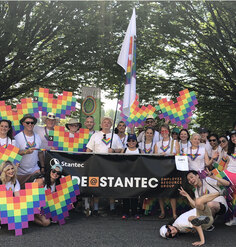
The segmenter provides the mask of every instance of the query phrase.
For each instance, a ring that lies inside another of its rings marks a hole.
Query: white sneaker
[[[225,223],[226,226],[231,226],[236,225],[236,218],[234,218],[228,222]]]

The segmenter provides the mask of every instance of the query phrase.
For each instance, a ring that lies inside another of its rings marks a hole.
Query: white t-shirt
[[[229,164],[228,162],[227,170],[232,173],[236,173],[236,158],[233,158],[230,154],[230,157],[228,154],[229,160]],[[236,154],[236,147],[234,150],[234,154]]]
[[[162,137],[160,136],[158,131],[155,131],[154,134],[153,138],[153,142],[156,143],[160,141],[161,139],[162,141]],[[142,131],[137,138],[137,140],[139,143],[145,140],[145,131]]]
[[[0,146],[5,146],[7,143],[7,145],[10,144],[16,146],[16,144],[15,140],[12,140],[8,137],[4,138],[0,138]]]
[[[195,149],[192,150],[192,154],[197,154],[199,154],[198,155],[193,161],[192,157],[188,156],[189,171],[190,170],[196,170],[194,171],[204,170],[205,166],[205,151],[206,153],[205,147],[201,146],[199,146],[199,150]],[[191,154],[191,148],[188,148],[184,150],[184,154]],[[198,150],[198,153],[197,152],[197,150]]]
[[[123,146],[123,148],[126,148],[127,147],[126,143],[127,145],[128,135],[124,135],[126,136],[122,138],[119,137]]]
[[[154,141],[148,144],[145,144],[143,140],[140,144],[139,142],[139,147],[143,152],[144,153],[153,154],[155,145],[156,143]],[[146,148],[146,152],[145,150]]]
[[[220,154],[222,150],[222,149],[219,145],[214,151],[211,146],[211,149],[209,149],[210,154],[209,157],[212,158],[218,151],[219,155],[219,157],[214,161],[217,162],[217,164],[220,159]]]
[[[49,132],[48,128],[45,132],[45,127],[43,127],[36,125],[34,128],[34,132],[39,135],[40,138],[42,143],[41,146],[41,148],[49,150],[51,149],[51,146],[48,145],[48,141],[45,136],[47,136]],[[47,130],[47,134],[46,132]]]
[[[176,153],[176,148],[175,150],[176,142],[178,141],[174,140],[174,142],[171,137],[168,141],[159,141],[157,144],[157,148],[158,154],[160,154],[164,152],[165,152],[166,155],[175,155]],[[172,151],[171,149],[172,146]]]
[[[38,150],[34,150],[33,153],[29,154],[23,155],[19,166],[17,171],[17,175],[25,175],[32,174],[37,170],[39,170],[38,161],[39,161],[38,156]],[[26,142],[22,131],[15,136],[16,144],[16,146],[21,150],[25,150],[27,147],[27,142]],[[36,146],[33,148],[41,148],[41,141],[40,137],[36,134],[35,135],[35,140]],[[31,143],[33,143],[34,139],[34,135],[32,136],[26,136],[27,141]]]
[[[56,183],[54,183],[54,184],[50,186],[51,191],[52,193],[56,191]],[[49,187],[48,189],[46,184],[44,188],[46,190],[48,190],[49,189]]]
[[[187,233],[192,231],[193,226],[189,220],[187,219],[191,216],[197,216],[196,208],[195,208],[193,209],[192,209],[182,214],[176,219],[172,225],[178,229],[181,233]]]
[[[200,143],[201,148],[202,147],[206,147],[205,148],[207,152],[209,157],[212,157],[210,156],[211,154],[211,149],[212,149],[210,144],[208,140],[207,139],[206,143]]]
[[[182,143],[181,141],[179,142],[180,148],[180,154],[183,154],[184,153],[184,149],[189,148],[187,147],[191,147],[191,142],[189,141],[186,143]]]
[[[110,145],[112,133],[110,133],[106,134],[106,140],[104,144],[103,140],[104,136],[105,133],[101,131],[98,132],[92,135],[86,147],[96,153],[108,153],[108,149],[110,148]],[[112,149],[122,149],[123,147],[122,143],[118,135],[117,134],[113,134]]]
[[[15,185],[10,182],[8,182],[5,184],[7,192],[8,191],[13,191],[13,193],[18,192],[16,191],[20,191],[20,185],[17,179]]]
[[[212,194],[217,192],[221,190],[217,184],[217,180],[207,177],[206,178],[202,180],[202,184],[203,184],[201,188],[196,188],[195,191],[195,198],[198,198],[206,194]],[[228,210],[228,206],[226,200],[223,196],[217,196],[213,201],[221,203],[226,207],[226,210]],[[215,187],[216,189],[212,188]]]
[[[139,153],[139,148],[134,149],[136,150],[131,150],[127,147],[126,151],[124,152],[127,154],[139,154],[140,152]]]

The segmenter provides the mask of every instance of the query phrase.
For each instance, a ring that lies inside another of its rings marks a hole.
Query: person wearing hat
[[[211,228],[209,227],[215,222],[210,209],[207,205],[207,203],[212,201],[217,197],[223,194],[223,192],[218,192],[211,194],[207,194],[200,197],[194,200],[184,191],[182,187],[179,190],[181,195],[187,197],[190,202],[191,206],[194,208],[182,214],[175,220],[173,224],[163,225],[160,229],[160,236],[166,239],[174,238],[176,236],[180,233],[197,232],[199,236],[200,240],[191,244],[195,246],[200,246],[205,243],[205,239],[204,235],[203,230]]]
[[[101,130],[98,132],[92,135],[86,147],[88,147],[87,148],[86,152],[103,153],[112,153],[117,152],[115,153],[120,153],[123,147],[122,143],[118,135],[114,133],[112,137],[112,134],[111,129],[113,122],[111,118],[107,116],[106,116],[101,119]],[[93,215],[97,216],[98,214],[98,198],[94,198],[94,206]],[[114,213],[114,199],[110,198],[110,211]],[[111,144],[112,141],[112,146]]]
[[[146,127],[150,127],[154,129],[156,124],[154,117],[152,115],[148,115],[146,119]],[[154,132],[153,141],[154,143],[158,143],[156,142],[160,141],[160,137],[159,132],[155,130]],[[145,137],[145,131],[142,131],[137,138],[137,141],[140,142],[144,141]]]
[[[65,124],[66,128],[68,129],[70,133],[69,137],[74,137],[74,134],[79,131],[79,130],[82,126],[82,124],[76,119],[72,119],[74,118],[70,119],[68,123]]]
[[[179,140],[179,136],[180,130],[179,129],[175,127],[175,128],[172,129],[171,135],[173,140]]]
[[[137,220],[141,218],[140,217],[138,213],[138,198],[127,198],[123,199],[123,212],[122,219],[127,219],[129,216],[130,212]],[[121,153],[132,154],[140,154],[141,152],[142,151],[138,148],[139,146],[139,144],[137,142],[137,138],[135,134],[129,134],[127,140],[127,147],[121,151],[123,152]]]
[[[49,130],[53,130],[55,126],[56,125],[60,122],[59,118],[56,117],[54,113],[50,112],[46,115],[48,116],[42,116],[42,121],[45,126],[43,127],[36,125],[34,128],[34,132],[38,134],[40,137],[42,143],[41,148],[49,150],[52,148],[48,145],[49,135]]]
[[[226,168],[224,171],[227,176],[235,187],[236,183],[236,130],[232,130],[230,134],[230,138],[228,146],[228,149],[227,156],[228,154]],[[230,221],[225,224],[228,226],[236,225],[236,210],[234,207],[233,212],[235,213],[232,215],[230,215]]]
[[[20,162],[20,164],[17,171],[17,177],[20,183],[22,189],[23,187],[24,189],[24,184],[29,180],[32,175],[35,175],[35,173],[40,173],[40,169],[38,163],[39,161],[41,165],[41,172],[45,173],[44,172],[44,157],[43,152],[39,150],[41,147],[42,142],[38,134],[37,134],[33,131],[34,127],[37,122],[37,119],[33,116],[29,114],[26,114],[20,121],[21,125],[23,125],[24,129],[19,133],[15,136],[16,144],[16,146],[20,149],[19,154],[23,156]]]
[[[211,155],[211,148],[210,144],[208,140],[209,130],[204,127],[201,127],[198,132],[200,136],[200,146],[205,147],[206,150],[209,156]]]

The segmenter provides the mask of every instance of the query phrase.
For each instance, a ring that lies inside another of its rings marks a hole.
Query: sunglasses
[[[169,133],[169,131],[167,130],[161,130],[161,133]]]
[[[155,122],[153,121],[146,121],[147,124]]]
[[[59,171],[55,170],[51,170],[51,172],[55,174],[56,172],[58,176],[59,174],[59,176],[63,174]]]
[[[224,143],[226,143],[226,140],[219,140],[219,144]]]
[[[216,142],[216,139],[210,139],[209,142]]]
[[[31,125],[29,124],[33,125],[36,124],[34,122],[30,122],[26,121],[28,122],[23,122],[26,123],[27,125]]]
[[[166,237],[168,238],[172,238],[171,230],[168,225],[167,227],[166,225],[167,232]]]

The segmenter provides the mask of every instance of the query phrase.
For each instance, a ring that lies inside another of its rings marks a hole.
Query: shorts
[[[210,220],[208,224],[205,224],[201,225],[203,230],[208,228],[213,224],[214,220],[213,216],[212,215],[211,209],[206,205],[205,206],[204,210],[195,209],[197,210],[197,216],[206,216],[210,218]]]

